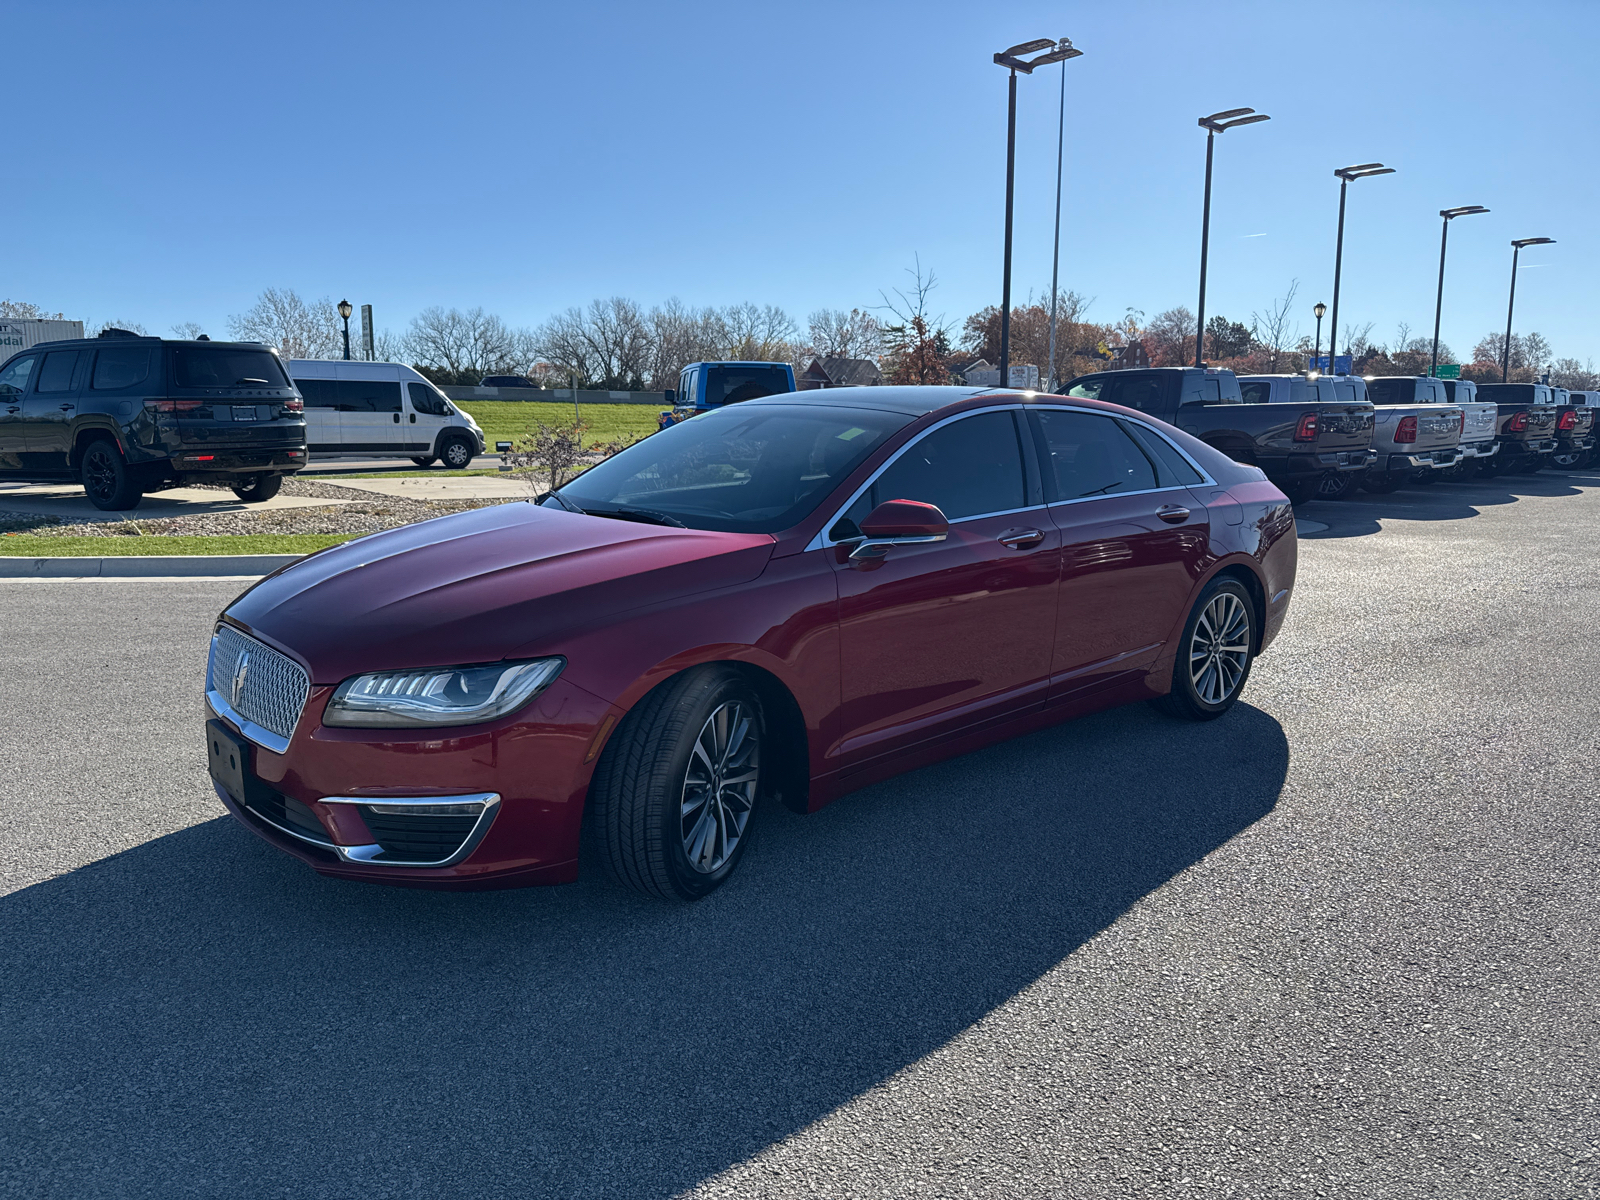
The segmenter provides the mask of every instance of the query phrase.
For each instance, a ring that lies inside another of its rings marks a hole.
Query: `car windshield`
[[[707,530],[772,533],[791,527],[807,515],[883,441],[913,418],[900,414],[825,405],[736,405],[713,410],[666,428],[596,466],[541,501],[547,506],[574,507],[590,513]]]
[[[185,346],[173,346],[174,386],[186,388],[282,388],[289,386],[277,356],[269,351],[238,348]]]

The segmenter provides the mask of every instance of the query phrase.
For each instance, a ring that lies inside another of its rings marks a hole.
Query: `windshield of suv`
[[[178,345],[172,348],[173,380],[174,386],[188,388],[287,388],[289,384],[277,355],[265,350]]]
[[[590,514],[716,531],[773,533],[791,527],[807,515],[884,440],[913,419],[902,414],[822,406],[734,405],[710,411],[666,428],[596,466],[541,501],[544,505],[579,509]]]

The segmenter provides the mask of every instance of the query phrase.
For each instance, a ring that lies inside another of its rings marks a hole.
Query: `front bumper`
[[[467,729],[356,730],[323,727],[319,717],[333,688],[313,685],[293,737],[282,755],[255,743],[250,746],[251,797],[242,805],[217,785],[218,795],[231,813],[260,837],[326,876],[404,886],[449,889],[497,888],[569,882],[576,878],[579,829],[590,776],[615,710],[598,698],[560,678],[519,713],[501,722]],[[399,809],[407,805],[463,806],[481,804],[477,822],[454,854],[426,856],[431,866],[385,850],[385,830],[375,827],[374,808]],[[234,733],[237,725],[219,716]]]
[[[1388,456],[1386,471],[1394,472],[1418,469],[1441,469],[1454,465],[1462,458],[1460,447],[1445,448],[1408,454],[1392,454]]]

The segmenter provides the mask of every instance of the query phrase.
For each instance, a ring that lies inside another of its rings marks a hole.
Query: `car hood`
[[[513,503],[456,514],[365,537],[305,558],[262,580],[225,610],[227,618],[304,659],[317,684],[333,684],[358,672],[496,661],[519,647],[557,641],[564,631],[590,627],[630,610],[749,581],[761,573],[776,541],[769,535],[724,533],[661,527]]]

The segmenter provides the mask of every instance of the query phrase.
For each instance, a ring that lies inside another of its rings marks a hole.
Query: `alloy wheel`
[[[85,457],[82,469],[83,485],[90,496],[101,501],[109,500],[117,491],[117,481],[115,467],[108,452],[98,444],[89,449]]]
[[[1552,465],[1562,469],[1573,469],[1577,467],[1581,454],[1576,452],[1565,453],[1557,452],[1551,458]]]
[[[472,458],[472,454],[469,448],[463,441],[453,441],[445,447],[444,456],[446,462],[450,467],[458,468],[466,466]]]
[[[681,833],[684,852],[692,869],[708,875],[719,869],[733,853],[748,824],[758,791],[760,749],[754,714],[743,702],[731,701],[714,710],[703,725],[692,747],[681,796]]]
[[[1327,500],[1337,499],[1343,496],[1350,490],[1353,481],[1347,474],[1336,472],[1328,472],[1323,475],[1317,485],[1317,498]]]
[[[1217,705],[1227,700],[1240,685],[1249,663],[1249,619],[1244,605],[1236,595],[1225,591],[1215,596],[1206,606],[1195,626],[1190,645],[1190,672],[1195,692],[1206,704]]]

